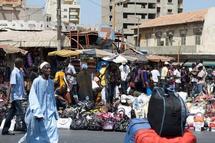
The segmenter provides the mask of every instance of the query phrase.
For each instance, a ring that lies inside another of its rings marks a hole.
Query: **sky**
[[[78,0],[80,4],[81,8],[81,25],[90,26],[96,26],[100,25],[101,21],[101,0]],[[192,11],[206,8],[214,6],[215,8],[215,0],[184,0],[184,12]],[[43,7],[45,4],[45,0],[27,0],[27,4],[30,5],[35,5],[41,7]]]

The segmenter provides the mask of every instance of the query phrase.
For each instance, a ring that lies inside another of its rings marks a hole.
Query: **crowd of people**
[[[66,66],[56,73],[54,81],[60,86],[56,89],[59,89],[58,95],[59,101],[63,95],[64,99],[62,100],[72,105],[77,104],[79,101],[90,100],[96,103],[99,102],[106,104],[112,105],[114,100],[123,94],[131,94],[135,91],[143,93],[150,95],[152,91],[154,86],[162,86],[164,87],[167,83],[174,91],[181,92],[186,92],[190,97],[194,97],[203,92],[206,93],[210,92],[214,92],[214,88],[209,88],[209,86],[213,87],[214,78],[215,74],[215,70],[213,69],[207,71],[201,62],[192,64],[192,67],[187,67],[182,65],[165,62],[162,67],[152,66],[145,64],[136,64],[138,63],[130,64],[125,63],[117,64],[112,62],[108,63],[104,61],[101,61],[101,66],[96,73],[91,73],[88,71],[88,67],[86,63],[82,63],[81,70],[78,74],[71,62]],[[73,95],[68,97],[68,93],[71,95]],[[67,98],[71,97],[71,99]]]
[[[8,131],[11,121],[15,115],[20,116],[20,120],[24,122],[24,114],[26,114],[27,132],[24,140],[36,140],[34,134],[41,134],[44,140],[51,138],[54,140],[50,142],[57,142],[57,131],[55,125],[58,118],[57,110],[62,110],[68,107],[77,106],[80,102],[89,101],[93,102],[96,105],[107,105],[111,111],[111,107],[114,106],[116,100],[120,98],[121,95],[133,95],[139,93],[143,93],[150,96],[152,94],[153,88],[157,86],[164,87],[168,86],[171,90],[179,92],[182,91],[188,93],[188,96],[195,97],[201,93],[210,94],[215,92],[214,84],[215,78],[215,69],[206,69],[202,62],[194,63],[193,62],[192,67],[188,67],[178,64],[172,64],[168,62],[163,63],[163,66],[159,67],[156,64],[152,65],[137,63],[125,63],[117,64],[113,62],[101,61],[98,64],[97,72],[93,73],[89,72],[87,63],[83,62],[80,65],[80,70],[78,73],[71,59],[57,66],[58,70],[54,75],[53,79],[50,78],[51,72],[51,65],[46,62],[41,63],[39,67],[33,65],[26,73],[22,59],[16,59],[14,68],[10,74],[10,81],[7,96],[3,96],[2,93],[0,98],[7,104],[10,98],[11,103],[2,132],[2,135],[14,134]],[[33,129],[32,126],[38,126],[40,128],[50,128],[50,134],[44,134],[36,132],[31,133]],[[9,76],[3,76],[4,74],[8,75],[9,69],[6,73],[5,69],[0,76],[0,82],[1,88],[6,85]],[[21,100],[29,100],[29,106],[26,112],[22,108]],[[41,124],[40,120],[46,120],[46,122]],[[36,120],[31,120],[33,116]]]

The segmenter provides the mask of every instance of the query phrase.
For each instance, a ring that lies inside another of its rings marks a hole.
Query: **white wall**
[[[215,7],[208,9],[208,14],[206,15],[205,20],[202,36],[202,45],[203,45],[199,50],[199,52],[205,53],[206,52],[212,54],[212,53],[215,54],[215,20],[214,16],[215,12]]]

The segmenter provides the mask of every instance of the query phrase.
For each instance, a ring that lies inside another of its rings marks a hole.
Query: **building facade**
[[[142,23],[139,28],[140,32],[140,39],[139,43],[141,48],[147,50],[149,54],[154,54],[174,56],[179,57],[179,56],[183,59],[190,59],[203,58],[210,59],[210,58],[214,59],[215,51],[215,43],[212,41],[215,41],[215,20],[213,16],[215,12],[215,8],[209,8],[211,9],[206,9],[193,12],[185,13],[178,14],[160,17],[152,20],[148,20]],[[137,29],[135,29],[135,33],[137,33]]]
[[[45,19],[43,12],[44,10],[43,8],[31,7],[26,7],[25,4],[25,0],[17,0],[9,1],[3,0],[1,1],[0,2],[0,20],[12,21],[16,20],[29,21],[44,21]]]
[[[74,24],[79,24],[80,22],[80,5],[75,1],[77,0],[62,0],[61,5],[61,13],[62,23],[67,24],[73,23]],[[48,22],[57,23],[57,1],[55,0],[47,0],[46,4],[46,8],[45,12],[46,16],[46,21]]]
[[[119,32],[123,32],[128,41],[129,42],[134,44],[135,43],[134,36],[135,38],[133,27],[137,25],[147,19],[153,19],[159,16],[161,16],[169,14],[181,13],[183,10],[183,0],[132,0],[102,0],[102,23],[105,24],[111,25],[114,29],[115,31]]]

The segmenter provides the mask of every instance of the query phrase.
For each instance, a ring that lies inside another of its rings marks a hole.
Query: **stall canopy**
[[[60,50],[51,52],[48,53],[48,56],[52,56],[67,57],[71,57],[80,55],[80,52],[78,51],[69,50],[63,49],[64,50]]]
[[[7,54],[9,54],[20,53],[24,55],[27,54],[27,51],[24,50],[19,48],[14,47],[10,45],[0,45],[0,50]]]
[[[127,63],[128,61],[124,56],[120,55],[118,55],[114,60],[113,58],[113,62],[118,63]]]
[[[165,62],[174,61],[175,59],[176,58],[166,56],[152,55],[147,55],[146,57],[149,61],[154,62]]]
[[[81,52],[81,54],[88,55],[92,57],[96,57],[101,58],[109,56],[113,56],[114,54],[104,50],[96,49],[86,49],[82,50],[77,50]]]
[[[125,57],[131,58],[127,60],[132,61],[136,58],[136,61],[142,62],[146,62],[149,60],[145,57],[147,56],[142,53],[132,48],[128,48],[121,54]],[[132,58],[134,59],[131,59]]]
[[[58,44],[57,37],[57,32],[55,31],[49,30],[46,30],[42,31],[10,31],[0,32],[0,44],[13,45],[11,46],[25,48],[36,47],[53,48],[57,48]],[[62,47],[71,47],[69,38],[64,36],[62,36]]]
[[[119,54],[117,55],[109,56],[102,58],[103,60],[111,62],[120,63],[127,63],[129,61],[133,62],[138,60],[137,59],[137,58],[129,56],[125,56],[121,54]]]

